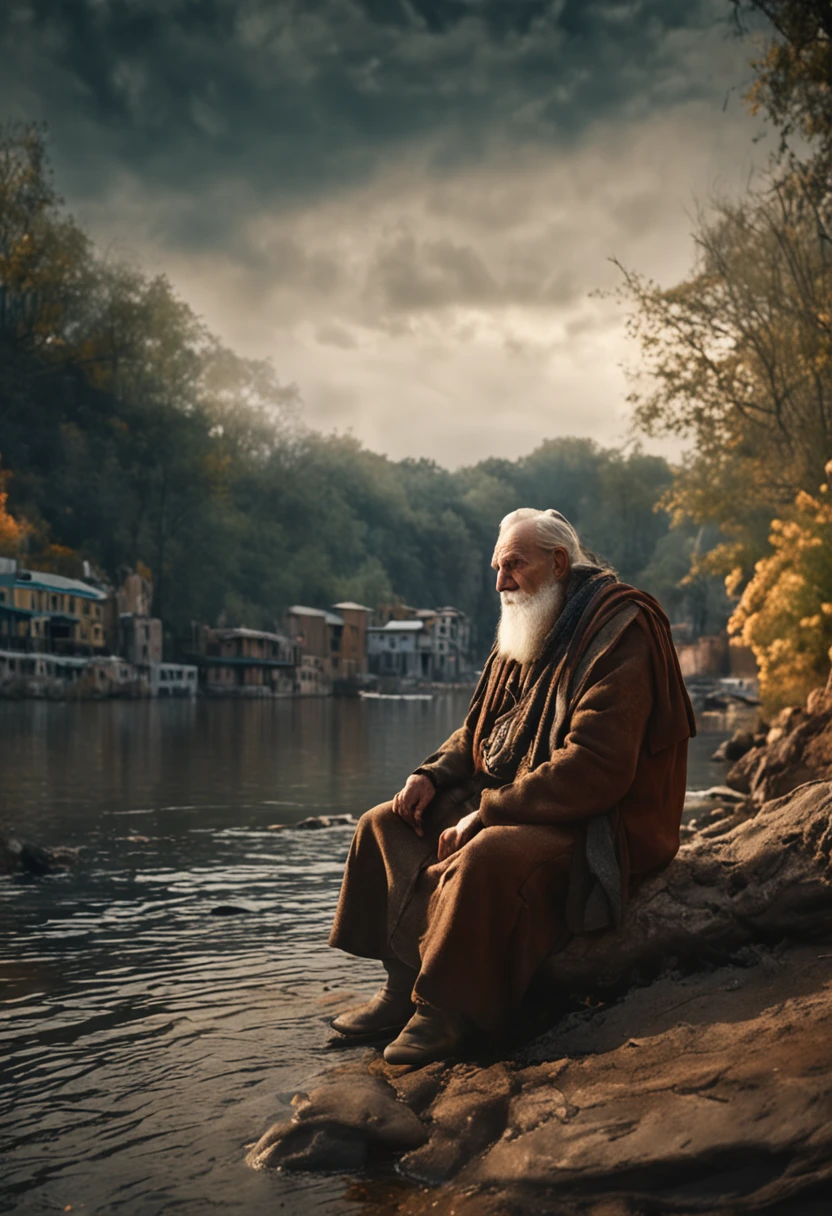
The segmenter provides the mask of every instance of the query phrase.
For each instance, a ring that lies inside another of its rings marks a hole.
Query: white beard
[[[565,601],[565,584],[553,580],[542,587],[534,594],[519,591],[506,591],[501,593],[501,613],[497,638],[498,653],[502,658],[514,660],[522,664],[530,662],[540,655],[545,639],[563,609]]]

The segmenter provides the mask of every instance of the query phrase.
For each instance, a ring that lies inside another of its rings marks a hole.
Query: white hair
[[[506,515],[502,520],[499,527],[499,536],[515,524],[534,519],[536,526],[536,538],[538,546],[549,553],[558,547],[567,551],[572,571],[603,565],[592,552],[584,548],[575,529],[561,513],[554,509],[540,510],[533,508],[519,508]]]

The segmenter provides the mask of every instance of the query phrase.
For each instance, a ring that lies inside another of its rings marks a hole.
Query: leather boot
[[[414,1014],[396,1039],[387,1046],[383,1053],[386,1061],[391,1064],[419,1067],[454,1054],[458,1051],[467,1036],[469,1024],[462,1015],[446,1012],[426,1004],[419,1004]]]
[[[383,961],[388,980],[369,1001],[345,1011],[334,1018],[331,1023],[333,1029],[345,1037],[358,1040],[378,1038],[396,1033],[412,1018],[415,1008],[410,995],[418,974],[415,970],[395,959]]]

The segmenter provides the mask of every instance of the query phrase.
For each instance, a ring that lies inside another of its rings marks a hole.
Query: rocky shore
[[[723,795],[697,814],[673,866],[639,890],[618,933],[576,939],[550,961],[525,1016],[546,1019],[550,1028],[512,1043],[483,1045],[473,1057],[412,1071],[392,1068],[372,1049],[360,1060],[331,1067],[250,1150],[247,1163],[256,1168],[327,1170],[384,1176],[394,1167],[401,1184],[387,1208],[412,1216],[497,1216],[546,1211],[604,1216],[634,1216],[649,1212],[826,1214],[832,1187],[832,689],[813,692],[806,707],[783,711],[769,729],[745,740]],[[330,1013],[354,999],[354,994],[329,994]]]

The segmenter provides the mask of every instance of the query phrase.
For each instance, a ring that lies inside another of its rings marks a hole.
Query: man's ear
[[[558,547],[553,550],[552,556],[553,572],[556,580],[561,581],[568,575],[570,568],[570,562],[568,553],[566,549],[562,547]]]

